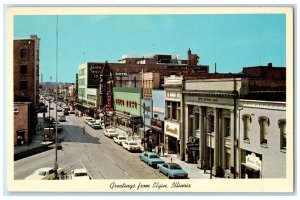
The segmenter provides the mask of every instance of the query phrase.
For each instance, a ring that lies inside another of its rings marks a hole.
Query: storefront
[[[118,87],[114,87],[113,90],[113,102],[115,113],[113,120],[114,125],[124,133],[128,134],[129,137],[140,137],[140,133],[139,130],[143,123],[143,121],[141,117],[141,88],[130,88]]]
[[[161,146],[164,144],[164,129],[165,109],[165,95],[164,90],[154,89],[152,91],[152,98],[153,102],[152,115],[151,123],[152,135],[153,143],[154,147]]]
[[[262,160],[261,155],[253,153],[247,153],[246,157],[245,158],[245,162],[242,162],[241,165],[242,165],[241,168],[242,178],[251,179],[256,178],[261,178],[261,172]]]
[[[165,147],[166,153],[173,154],[178,154],[180,151],[180,133],[179,135],[180,129],[180,124],[178,123],[166,120],[164,124],[164,131],[165,135],[164,137]]]

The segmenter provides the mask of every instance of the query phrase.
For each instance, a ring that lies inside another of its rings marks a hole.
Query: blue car
[[[140,154],[139,155],[140,159],[146,163],[150,166],[157,166],[159,164],[164,164],[165,162],[161,159],[157,153],[153,152],[144,152]]]
[[[165,164],[160,164],[158,165],[159,171],[163,173],[170,178],[188,178],[188,173],[181,168],[181,166],[176,163],[163,163]]]

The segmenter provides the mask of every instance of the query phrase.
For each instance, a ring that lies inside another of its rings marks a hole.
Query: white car
[[[54,180],[55,178],[55,176],[54,169],[50,167],[43,167],[45,168],[41,168],[37,170],[31,175],[25,178],[25,180]],[[63,171],[62,168],[58,168],[57,173],[58,171],[58,175],[59,174]]]
[[[94,118],[90,117],[86,117],[85,119],[85,123],[88,124],[88,122],[89,122]]]
[[[81,169],[76,169],[72,170],[71,177],[72,180],[80,180],[78,181],[85,180],[91,180],[91,178],[88,174],[87,170],[84,168],[79,168]]]
[[[127,140],[126,136],[122,135],[117,135],[119,136],[113,137],[114,142],[120,145],[122,145],[123,142],[127,141]]]
[[[90,126],[94,125],[92,124],[96,122],[96,121],[93,117],[91,120],[86,123]]]
[[[110,138],[116,137],[120,134],[118,133],[117,133],[115,129],[105,129],[104,134],[106,136]]]
[[[92,125],[92,128],[96,129],[100,129],[101,127],[101,125],[100,120],[96,120]]]
[[[137,141],[127,141],[123,142],[122,146],[129,151],[141,151],[141,147],[138,143]]]

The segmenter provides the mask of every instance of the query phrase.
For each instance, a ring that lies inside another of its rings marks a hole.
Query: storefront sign
[[[130,123],[133,125],[137,125],[142,124],[142,119],[139,115],[138,117],[130,117]]]
[[[232,98],[224,98],[208,97],[200,97],[190,96],[186,96],[186,100],[188,105],[188,102],[196,102],[208,104],[212,104],[225,105],[233,105],[234,103],[234,99]]]
[[[180,129],[179,124],[167,121],[165,121],[165,125],[164,128],[165,126],[164,130],[165,134],[175,137],[179,139],[179,133]]]
[[[152,117],[151,122],[151,126],[156,129],[160,131],[164,131],[163,130],[164,121],[159,120],[157,119],[153,119]]]
[[[252,153],[246,156],[246,166],[252,168],[256,170],[261,170],[261,162],[262,162],[259,157],[256,157],[255,153]]]
[[[164,108],[153,107],[153,113],[155,113],[164,114],[165,110]]]
[[[100,82],[100,76],[102,72],[103,68],[103,65],[99,63],[88,63],[87,71],[88,75],[87,82],[87,87],[90,88],[99,88]]]

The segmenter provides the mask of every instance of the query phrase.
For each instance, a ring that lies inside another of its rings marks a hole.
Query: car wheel
[[[171,178],[169,174],[168,173],[167,176],[170,180]]]

